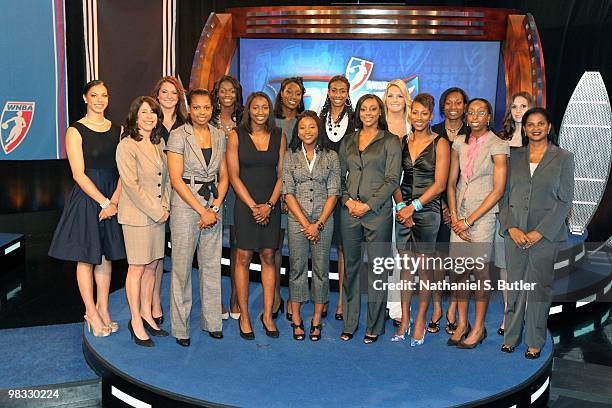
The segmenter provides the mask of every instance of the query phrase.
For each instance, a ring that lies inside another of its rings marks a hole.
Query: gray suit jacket
[[[224,157],[226,148],[226,138],[224,132],[214,127],[210,124],[208,125],[211,136],[212,153],[210,161],[207,165],[201,150],[195,138],[193,128],[191,124],[187,123],[172,131],[165,150],[183,155],[183,178],[193,179],[199,181],[216,181],[218,185],[218,176],[220,164]],[[200,186],[199,184],[187,183],[195,197],[203,204],[207,203],[209,197],[201,197],[198,193]],[[190,206],[182,200],[180,196],[173,190],[171,198],[171,205],[176,206],[190,208]]]
[[[302,150],[298,149],[297,151],[287,150],[283,162],[283,184],[282,193],[294,195],[305,215],[310,216],[319,216],[323,209],[325,203],[330,196],[340,196],[340,167],[337,154],[332,150],[323,150],[318,152],[312,172],[309,171],[307,163]]]
[[[401,147],[398,137],[387,131],[380,130],[364,151],[360,155],[358,143],[359,131],[345,136],[342,140],[339,152],[342,195],[342,206],[350,198],[367,203],[373,213],[377,215],[384,209],[390,210],[392,206],[391,198],[394,191],[399,185],[401,173]]]
[[[535,230],[542,234],[547,240],[554,242],[564,241],[567,237],[567,229],[566,220],[572,205],[574,185],[574,159],[573,154],[550,143],[547,150],[532,176],[530,174],[528,146],[514,150],[511,155],[505,195],[500,202],[500,221],[502,235],[507,236],[509,228],[516,227],[526,233]]]

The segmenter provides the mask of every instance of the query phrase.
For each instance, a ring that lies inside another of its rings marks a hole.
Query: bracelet
[[[405,202],[402,201],[402,202],[397,203],[395,206],[395,211],[398,212],[403,208],[407,206]]]
[[[324,223],[322,221],[318,220],[317,221],[317,229],[318,231],[322,231],[324,228]]]
[[[423,206],[418,199],[414,199],[411,203],[415,209],[416,212],[418,212],[422,210],[423,208]]]
[[[463,218],[463,221],[465,225],[466,225],[468,229],[472,227],[474,225],[469,224],[469,221],[468,223],[467,218]]]
[[[271,210],[274,210],[275,209],[275,205],[273,204],[269,201],[268,201],[264,204],[268,205]]]
[[[107,198],[103,202],[99,204],[102,209],[106,209],[111,203],[111,200]]]

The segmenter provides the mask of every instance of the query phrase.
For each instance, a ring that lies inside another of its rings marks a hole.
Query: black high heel
[[[158,317],[154,317],[153,315],[153,319],[156,324],[159,325],[163,324],[164,321],[163,310],[162,308],[162,314]]]
[[[260,315],[260,320],[267,336],[273,338],[278,338],[279,336],[279,331],[277,330],[269,330],[266,326],[263,320],[263,315],[264,314]]]
[[[505,329],[500,327],[499,329],[498,327],[497,333],[498,335],[503,336],[504,336],[505,332]]]
[[[457,348],[464,349],[474,349],[478,344],[482,344],[482,342],[486,339],[487,335],[487,331],[485,326],[485,328],[483,328],[483,333],[479,339],[474,343],[470,344],[468,344],[462,341],[457,346]]]
[[[380,336],[376,335],[367,335],[367,333],[364,337],[363,342],[368,345],[376,342]]]
[[[305,339],[305,333],[297,334],[295,332],[297,328],[304,330],[304,327],[303,322],[300,322],[299,326],[292,322],[291,325],[291,326],[293,330],[293,338],[298,341],[301,341]]]
[[[309,337],[311,341],[318,341],[321,339],[322,329],[322,325],[320,322],[318,325],[314,325],[312,319],[311,321],[311,325]],[[319,334],[314,334],[312,333],[316,330],[319,330]]]
[[[136,345],[146,347],[154,347],[155,343],[149,338],[150,339],[143,340],[137,337],[134,332],[132,325],[131,319],[128,325],[128,331],[129,329],[131,335],[131,339],[133,339]]]
[[[240,320],[238,321],[239,325],[240,337],[246,340],[254,340],[255,338],[255,336],[254,331],[248,332],[243,332],[241,327],[241,323]]]
[[[525,354],[525,358],[528,359],[537,359],[540,357],[541,351],[542,350],[539,350],[535,352],[526,351]]]
[[[143,325],[146,331],[150,333],[152,336],[161,337],[165,337],[169,335],[170,334],[166,331],[162,329],[154,329],[143,317],[142,319]]]
[[[440,328],[440,322],[444,314],[442,309],[441,312],[440,317],[434,322],[432,318],[428,323],[427,327],[427,331],[431,333],[435,333],[439,332]]]
[[[461,342],[463,338],[468,336],[471,330],[471,326],[469,322],[468,321],[468,325],[466,329],[462,335],[460,336],[459,340],[452,340],[452,338],[449,338],[447,341],[447,346],[456,346]]]
[[[280,297],[280,303],[278,309],[274,312],[272,314],[272,319],[277,319],[279,312],[283,314],[285,310],[284,301],[282,297]]]
[[[515,350],[515,346],[511,346],[506,344],[503,344],[501,347],[501,351],[505,353],[513,353]]]
[[[343,319],[343,314],[341,313],[336,313],[334,316],[335,320],[342,321]]]

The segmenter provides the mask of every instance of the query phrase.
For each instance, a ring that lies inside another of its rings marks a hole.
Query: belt
[[[218,198],[218,192],[216,184],[216,176],[214,180],[208,181],[204,181],[193,179],[193,185],[194,184],[201,184],[201,187],[199,188],[198,193],[201,197],[208,198],[212,194],[214,198]],[[183,181],[187,184],[192,184],[192,179],[188,178],[183,178]]]

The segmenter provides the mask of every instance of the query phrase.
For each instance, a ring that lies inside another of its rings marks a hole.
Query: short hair
[[[242,92],[242,87],[239,81],[234,77],[230,75],[224,75],[214,83],[212,92],[213,112],[211,121],[216,124],[218,123],[221,110],[218,95],[220,87],[223,82],[227,82],[231,83],[235,90],[236,99],[234,105],[234,110],[232,113],[232,119],[238,125],[241,121],[244,110]]]
[[[552,129],[548,132],[547,137],[548,140],[555,145],[558,146],[558,137],[554,129],[551,115],[545,108],[541,107],[533,107],[526,111],[523,116],[521,123],[522,127],[521,128],[522,141],[522,145],[525,146],[530,142],[527,136],[525,131],[525,127],[527,120],[530,115],[536,114],[540,114],[544,116],[548,124],[550,124]]]
[[[381,99],[377,95],[373,94],[365,94],[359,98],[355,110],[355,129],[363,129],[363,123],[360,118],[360,110],[362,105],[366,100],[370,99],[374,99],[378,103],[380,111],[380,115],[378,121],[377,128],[381,130],[387,130],[388,128],[385,112],[384,105]]]
[[[316,142],[316,148],[320,150],[330,150],[330,142],[324,127],[324,123],[319,118],[315,112],[311,110],[305,110],[297,116],[297,119],[293,130],[291,142],[289,144],[288,149],[295,151],[299,150],[301,145],[301,141],[298,135],[298,129],[300,121],[306,118],[312,118],[317,123],[318,134]]]
[[[190,90],[187,95],[187,102],[189,106],[190,107],[191,107],[192,99],[196,96],[207,96],[211,102],[211,106],[213,103],[213,99],[211,94],[208,90],[201,88],[195,88],[191,90]],[[192,124],[192,121],[190,113],[189,113],[187,118],[187,122],[191,124]]]
[[[303,77],[290,77],[284,79],[281,83],[280,89],[276,96],[273,109],[273,113],[276,118],[284,119],[284,116],[282,112],[282,101],[281,95],[284,90],[289,84],[294,83],[300,87],[302,94],[300,102],[297,108],[297,112],[298,114],[304,111],[305,107],[304,102],[305,88],[303,84]]]
[[[159,92],[161,88],[164,83],[169,83],[174,86],[178,93],[178,99],[177,104],[175,107],[175,115],[180,121],[184,123],[187,119],[187,111],[185,105],[185,96],[186,92],[180,81],[176,78],[172,76],[164,76],[159,79],[152,91],[150,95],[158,101]]]
[[[244,112],[240,125],[246,130],[250,133],[252,132],[250,112],[250,107],[254,99],[258,97],[264,98],[267,102],[270,108],[270,112],[267,120],[263,128],[268,132],[272,132],[277,126],[276,126],[272,112],[272,103],[270,97],[266,93],[259,91],[250,94],[247,99]]]
[[[92,87],[99,85],[103,85],[107,90],[108,92],[108,88],[105,82],[101,80],[92,80],[85,84],[85,85],[83,89],[83,95],[87,95],[87,94]]]
[[[161,126],[163,126],[163,116],[160,105],[158,103],[152,96],[139,96],[132,101],[130,105],[128,114],[124,125],[124,129],[121,138],[130,137],[137,141],[142,140],[142,135],[139,134],[137,121],[138,115],[138,111],[143,104],[147,103],[158,118],[157,123],[151,133],[150,139],[153,144],[159,144],[161,139]]]
[[[446,101],[446,100],[450,94],[455,92],[460,93],[463,99],[464,103],[464,104],[467,108],[469,98],[467,94],[462,88],[456,87],[452,87],[445,90],[440,97],[439,102],[439,111],[442,117],[443,115],[444,117],[444,108]]]
[[[493,109],[491,103],[487,100],[483,98],[474,98],[470,100],[466,106],[466,113],[471,104],[477,102],[481,102],[485,104],[488,112],[491,117],[489,122],[487,125],[487,129],[490,130],[492,129],[491,122],[493,122]],[[468,128],[466,134],[466,140],[465,138],[466,143],[469,143],[469,139],[471,134],[471,129],[468,125]]]
[[[433,96],[427,93],[420,93],[414,97],[412,104],[417,103],[425,107],[432,113],[434,112],[435,102],[435,100]]]

